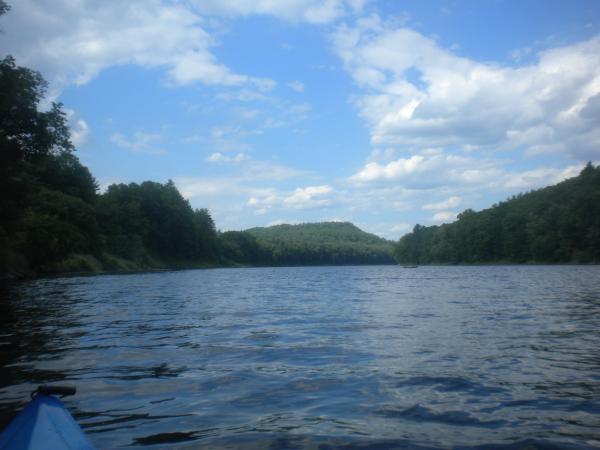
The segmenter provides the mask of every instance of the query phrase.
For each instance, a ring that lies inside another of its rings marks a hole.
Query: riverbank
[[[227,260],[216,263],[187,261],[164,261],[155,258],[150,261],[142,262],[124,259],[113,255],[105,254],[99,257],[87,254],[76,254],[42,271],[15,270],[0,274],[0,281],[6,281],[29,280],[41,278],[53,278],[106,275],[116,275],[166,272],[183,270],[229,268],[253,268],[276,267],[311,267],[362,266],[385,265],[393,266],[398,264],[365,263],[361,264],[282,264],[278,265],[252,264],[243,264]]]
[[[32,279],[46,277],[64,277],[90,275],[127,274],[140,273],[162,272],[177,270],[202,269],[224,267],[235,267],[235,264],[203,262],[193,261],[166,261],[155,258],[150,258],[142,261],[129,260],[105,253],[98,256],[87,254],[74,254],[65,259],[36,271],[30,270],[22,264],[16,265],[14,269],[0,275],[0,280],[4,281]]]

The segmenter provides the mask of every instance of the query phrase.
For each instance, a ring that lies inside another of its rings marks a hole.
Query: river
[[[154,448],[318,448],[377,449],[400,448],[600,448],[600,266],[495,266],[439,267],[364,266],[335,267],[212,269],[143,274],[41,279],[4,286],[0,294],[0,427],[22,407],[37,384],[53,382],[77,385],[78,393],[64,401],[99,449],[147,446]]]

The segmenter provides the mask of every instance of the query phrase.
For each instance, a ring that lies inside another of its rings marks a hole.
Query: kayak
[[[6,428],[0,435],[0,450],[34,450],[45,449],[68,450],[93,450],[95,449],[63,403],[53,395],[72,395],[76,389],[71,387],[41,386],[32,395],[32,399],[18,415]]]

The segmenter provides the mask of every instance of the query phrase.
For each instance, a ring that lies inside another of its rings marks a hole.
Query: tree
[[[13,56],[8,56],[0,62],[0,132],[0,142],[1,156],[4,163],[16,161],[29,160],[37,156],[52,154],[70,153],[74,148],[70,140],[70,134],[65,114],[62,110],[62,104],[53,102],[49,111],[38,111],[39,103],[44,97],[47,90],[47,83],[39,73],[30,69],[16,66]]]
[[[424,227],[417,225],[413,232],[402,237],[395,246],[395,256],[398,262],[439,263],[521,262],[600,262],[600,168],[588,163],[578,176],[564,181],[554,186],[515,196],[488,209],[478,212],[468,209],[459,215],[456,222],[440,226]]]
[[[208,210],[206,209],[196,209],[193,216],[195,232],[196,232],[196,258],[206,261],[216,261],[218,258],[218,239],[215,224]]]
[[[179,263],[195,261],[200,262],[214,262],[218,259],[217,238],[214,223],[208,211],[204,209],[194,211],[177,189],[171,180],[164,184],[146,181],[140,184],[132,183],[128,185],[122,184],[109,186],[107,192],[100,196],[97,209],[106,245],[109,251],[123,258],[148,264],[152,257],[167,262]]]
[[[39,106],[46,92],[47,84],[39,73],[16,65],[14,58],[9,56],[0,61],[0,208],[1,213],[0,232],[0,269],[5,271],[14,266],[17,259],[22,269],[40,269],[56,262],[75,252],[88,251],[94,247],[96,228],[92,205],[96,195],[96,183],[89,172],[74,155],[67,120],[61,104],[53,103],[48,111],[40,111]],[[0,12],[8,10],[4,2],[0,7]]]

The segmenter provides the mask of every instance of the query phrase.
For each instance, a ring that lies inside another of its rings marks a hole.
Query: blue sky
[[[586,161],[600,162],[600,3],[596,1],[498,1],[235,0],[127,1],[9,0],[12,10],[1,19],[0,52],[14,55],[20,64],[39,70],[50,83],[49,99],[65,103],[79,156],[104,188],[111,183],[172,180],[195,208],[207,207],[222,231],[274,224],[348,219],[368,231],[396,240],[418,223],[429,225],[452,221],[465,208],[481,209],[517,193],[547,185],[577,174]]]

